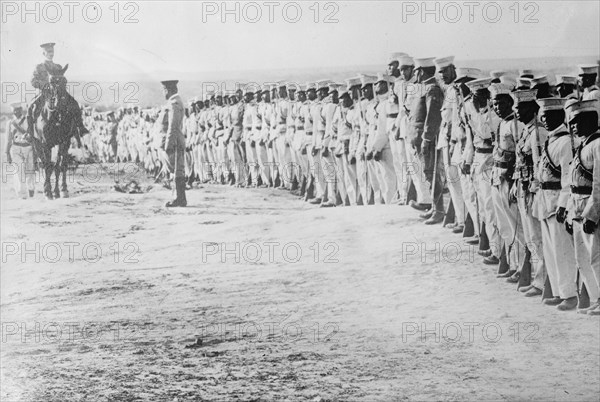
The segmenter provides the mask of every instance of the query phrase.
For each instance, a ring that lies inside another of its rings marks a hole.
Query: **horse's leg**
[[[68,160],[67,156],[69,147],[69,143],[66,143],[64,147],[63,145],[60,150],[61,158],[60,171],[62,178],[62,182],[60,192],[61,197],[65,198],[69,197],[67,186],[67,168]]]
[[[58,147],[56,160],[53,165],[55,178],[54,193],[54,197],[56,198],[60,198],[59,183],[60,175],[61,155],[60,150],[61,146],[59,143]]]
[[[53,169],[51,158],[51,150],[46,145],[42,149],[42,154],[44,155],[43,162],[43,166],[45,174],[44,192],[46,199],[51,200],[53,199],[51,181],[51,176]]]

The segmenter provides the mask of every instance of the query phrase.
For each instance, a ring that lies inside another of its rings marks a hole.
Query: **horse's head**
[[[48,71],[49,75],[49,83],[46,89],[46,106],[51,111],[66,105],[66,88],[67,80],[64,74],[68,68],[68,64],[63,68]]]

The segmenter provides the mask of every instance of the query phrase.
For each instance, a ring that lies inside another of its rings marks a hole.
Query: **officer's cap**
[[[525,78],[533,78],[534,76],[533,70],[529,69],[521,69],[519,72],[519,76]]]
[[[383,73],[379,73],[377,74],[376,83],[382,82],[386,82],[388,83],[392,82],[392,77],[387,74]]]
[[[426,58],[415,58],[414,61],[416,70],[417,69],[431,67],[435,67],[435,65],[434,61],[435,57],[430,57]]]
[[[549,84],[548,77],[545,75],[541,75],[543,76],[538,76],[531,79],[531,88],[535,88],[540,85],[545,84]]]
[[[556,75],[556,80],[557,86],[566,84],[573,85],[577,85],[578,80],[577,77],[573,76],[565,75]]]
[[[582,65],[578,65],[579,72],[579,76],[584,75],[593,74],[597,74],[598,72],[598,65],[592,64],[580,64]]]
[[[345,80],[346,82],[347,87],[350,88],[354,86],[359,85],[361,84],[361,80],[359,76],[355,76],[357,77],[352,77]]]
[[[159,82],[165,87],[173,87],[177,85],[179,81],[177,80],[164,80]]]
[[[10,105],[13,111],[20,110],[18,109],[23,109],[23,108],[22,104],[18,102],[19,103],[13,103]]]
[[[544,98],[542,99],[538,99],[537,102],[540,107],[540,112],[548,111],[553,110],[563,110],[567,101],[567,98]]]
[[[487,78],[482,78],[471,81],[466,83],[466,85],[472,90],[470,91],[475,91],[489,88],[491,84],[492,78],[491,78],[485,77]]]
[[[415,62],[413,58],[407,55],[406,56],[402,56],[399,60],[399,63],[400,67],[405,66],[414,66],[415,64]]]
[[[519,103],[535,101],[536,99],[537,93],[537,89],[527,89],[525,90],[518,90],[511,93],[511,94],[513,98],[517,104]]]
[[[490,73],[490,77],[493,79],[498,79],[502,77],[504,75],[506,75],[506,72],[501,70],[492,70]]]
[[[448,57],[438,58],[434,60],[434,63],[438,71],[447,67],[454,64],[454,62],[455,56],[446,56]]]
[[[516,79],[512,77],[507,75],[504,75],[500,77],[500,81],[501,83],[510,87],[512,88],[510,89],[514,89],[517,84],[517,83]]]
[[[361,87],[363,88],[370,84],[373,84],[377,81],[377,77],[375,76],[363,74],[361,74],[360,77],[361,83]]]
[[[475,79],[481,76],[481,70],[477,69],[478,68],[459,67],[456,71],[457,76],[455,80],[455,82],[461,82],[469,78]]]
[[[512,88],[509,86],[505,84],[499,83],[493,83],[495,84],[491,84],[488,88],[490,92],[491,96],[492,99],[496,98],[500,95],[504,94],[509,95],[511,92]]]
[[[329,85],[332,81],[328,79],[323,79],[315,82],[316,88],[318,90],[329,87]]]
[[[45,50],[50,50],[54,48],[55,44],[56,43],[51,42],[47,43],[44,43],[39,46]]]
[[[568,121],[571,122],[577,115],[585,112],[589,112],[593,111],[598,112],[598,100],[596,99],[577,101],[573,99],[566,102],[565,108],[568,116]]]
[[[390,56],[388,60],[388,65],[393,63],[394,62],[398,62],[399,64],[402,57],[409,56],[405,53],[401,52],[394,52],[390,54]]]

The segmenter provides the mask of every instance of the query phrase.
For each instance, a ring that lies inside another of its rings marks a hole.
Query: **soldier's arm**
[[[591,154],[593,155],[594,160],[593,169],[592,192],[582,213],[582,217],[595,223],[600,223],[600,143],[597,139],[592,146]]]
[[[558,163],[561,167],[561,189],[557,203],[557,207],[567,208],[567,204],[569,200],[570,196],[570,187],[571,181],[570,168],[573,158],[571,147],[570,138],[565,136],[568,140],[567,142],[566,140],[560,150],[560,158]]]
[[[434,142],[438,134],[441,123],[441,109],[443,101],[443,95],[440,88],[437,86],[433,86],[426,92],[426,105],[427,111],[423,134],[423,140]]]

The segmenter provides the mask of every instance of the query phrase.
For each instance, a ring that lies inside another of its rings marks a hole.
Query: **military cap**
[[[415,67],[416,69],[423,68],[431,67],[435,67],[435,65],[434,61],[435,57],[429,57],[427,58],[416,58],[414,59]]]
[[[501,83],[506,85],[509,86],[514,89],[514,88],[517,84],[517,80],[512,77],[507,75],[504,75],[499,78]]]
[[[332,82],[331,81],[328,85],[329,92],[330,91],[337,91],[339,92],[341,88],[345,90],[345,86],[343,84]]]
[[[457,78],[456,76],[455,82],[460,82],[468,78],[476,79],[477,78],[481,75],[481,70],[474,68],[473,68],[460,67],[456,69]]]
[[[517,104],[519,103],[535,101],[536,99],[537,93],[537,89],[525,89],[527,90],[522,90],[512,91],[511,95]]]
[[[215,97],[221,97],[223,96],[223,92],[222,90],[218,90],[214,93]]]
[[[531,80],[530,78],[522,77],[522,76],[517,79],[517,88],[520,89],[529,89],[531,86]]]
[[[44,43],[39,46],[45,50],[53,49],[55,45],[55,43],[51,42],[47,43]]]
[[[306,92],[307,88],[307,85],[305,84],[297,84],[297,91],[298,93],[302,92]]]
[[[541,75],[543,76],[538,76],[531,79],[531,88],[534,88],[539,85],[545,84],[549,84],[548,79],[546,75]]]
[[[455,56],[448,56],[446,57],[434,59],[434,63],[438,71],[449,66],[454,64],[454,62]]]
[[[557,86],[565,84],[576,85],[577,85],[578,81],[578,78],[574,76],[562,75],[556,75],[556,80]]]
[[[175,86],[177,85],[179,81],[177,80],[162,80],[164,81],[160,81],[162,85],[166,87],[171,86]]]
[[[328,87],[331,82],[331,80],[327,79],[323,79],[315,82],[316,89],[319,90],[324,88],[328,88]]]
[[[544,98],[542,99],[538,99],[537,102],[540,107],[540,112],[554,110],[563,110],[568,99],[566,98]]]
[[[286,83],[286,88],[287,86],[288,91],[293,90],[298,91],[299,89],[299,84],[296,82],[291,82],[291,81]]]
[[[573,99],[566,102],[565,109],[568,116],[568,121],[570,122],[578,115],[585,112],[589,112],[593,111],[598,113],[598,100],[596,99],[587,100],[579,101]]]
[[[405,53],[401,52],[395,52],[391,53],[388,61],[388,65],[394,62],[396,62],[400,63],[401,58],[405,56],[409,56]]]
[[[393,78],[389,75],[385,73],[378,73],[377,75],[376,82],[374,83],[378,83],[384,81],[388,83],[392,82],[392,80]]]
[[[345,80],[346,82],[347,87],[350,88],[357,85],[361,85],[361,80],[359,76],[355,77],[352,77]]]
[[[534,76],[533,70],[529,69],[521,69],[519,72],[520,77],[527,78],[533,78]]]
[[[510,95],[512,88],[509,86],[505,84],[499,83],[493,83],[488,88],[490,92],[492,100],[500,95]]]
[[[316,90],[316,83],[307,81],[305,85],[307,91],[313,89],[311,90]]]
[[[373,84],[377,81],[377,77],[375,76],[363,74],[361,74],[360,77],[361,82],[361,86],[363,89],[366,85]]]
[[[484,89],[488,89],[491,84],[492,78],[485,77],[487,78],[482,78],[471,81],[466,83],[466,85],[472,90],[470,91],[475,91]]]
[[[12,103],[11,106],[12,110],[15,111],[21,109],[23,109],[23,107],[21,103],[19,102],[15,103]]]
[[[498,79],[504,75],[506,74],[506,72],[501,70],[492,70],[490,73],[490,77],[494,79]]]
[[[402,56],[399,60],[399,65],[402,66],[414,66],[415,64],[415,62],[413,58],[407,55],[406,56]]]
[[[579,76],[584,75],[593,74],[597,74],[598,72],[598,65],[592,64],[582,64],[578,65],[579,72]]]
[[[276,84],[277,86],[277,88],[287,88],[287,82],[283,81],[281,81]]]

